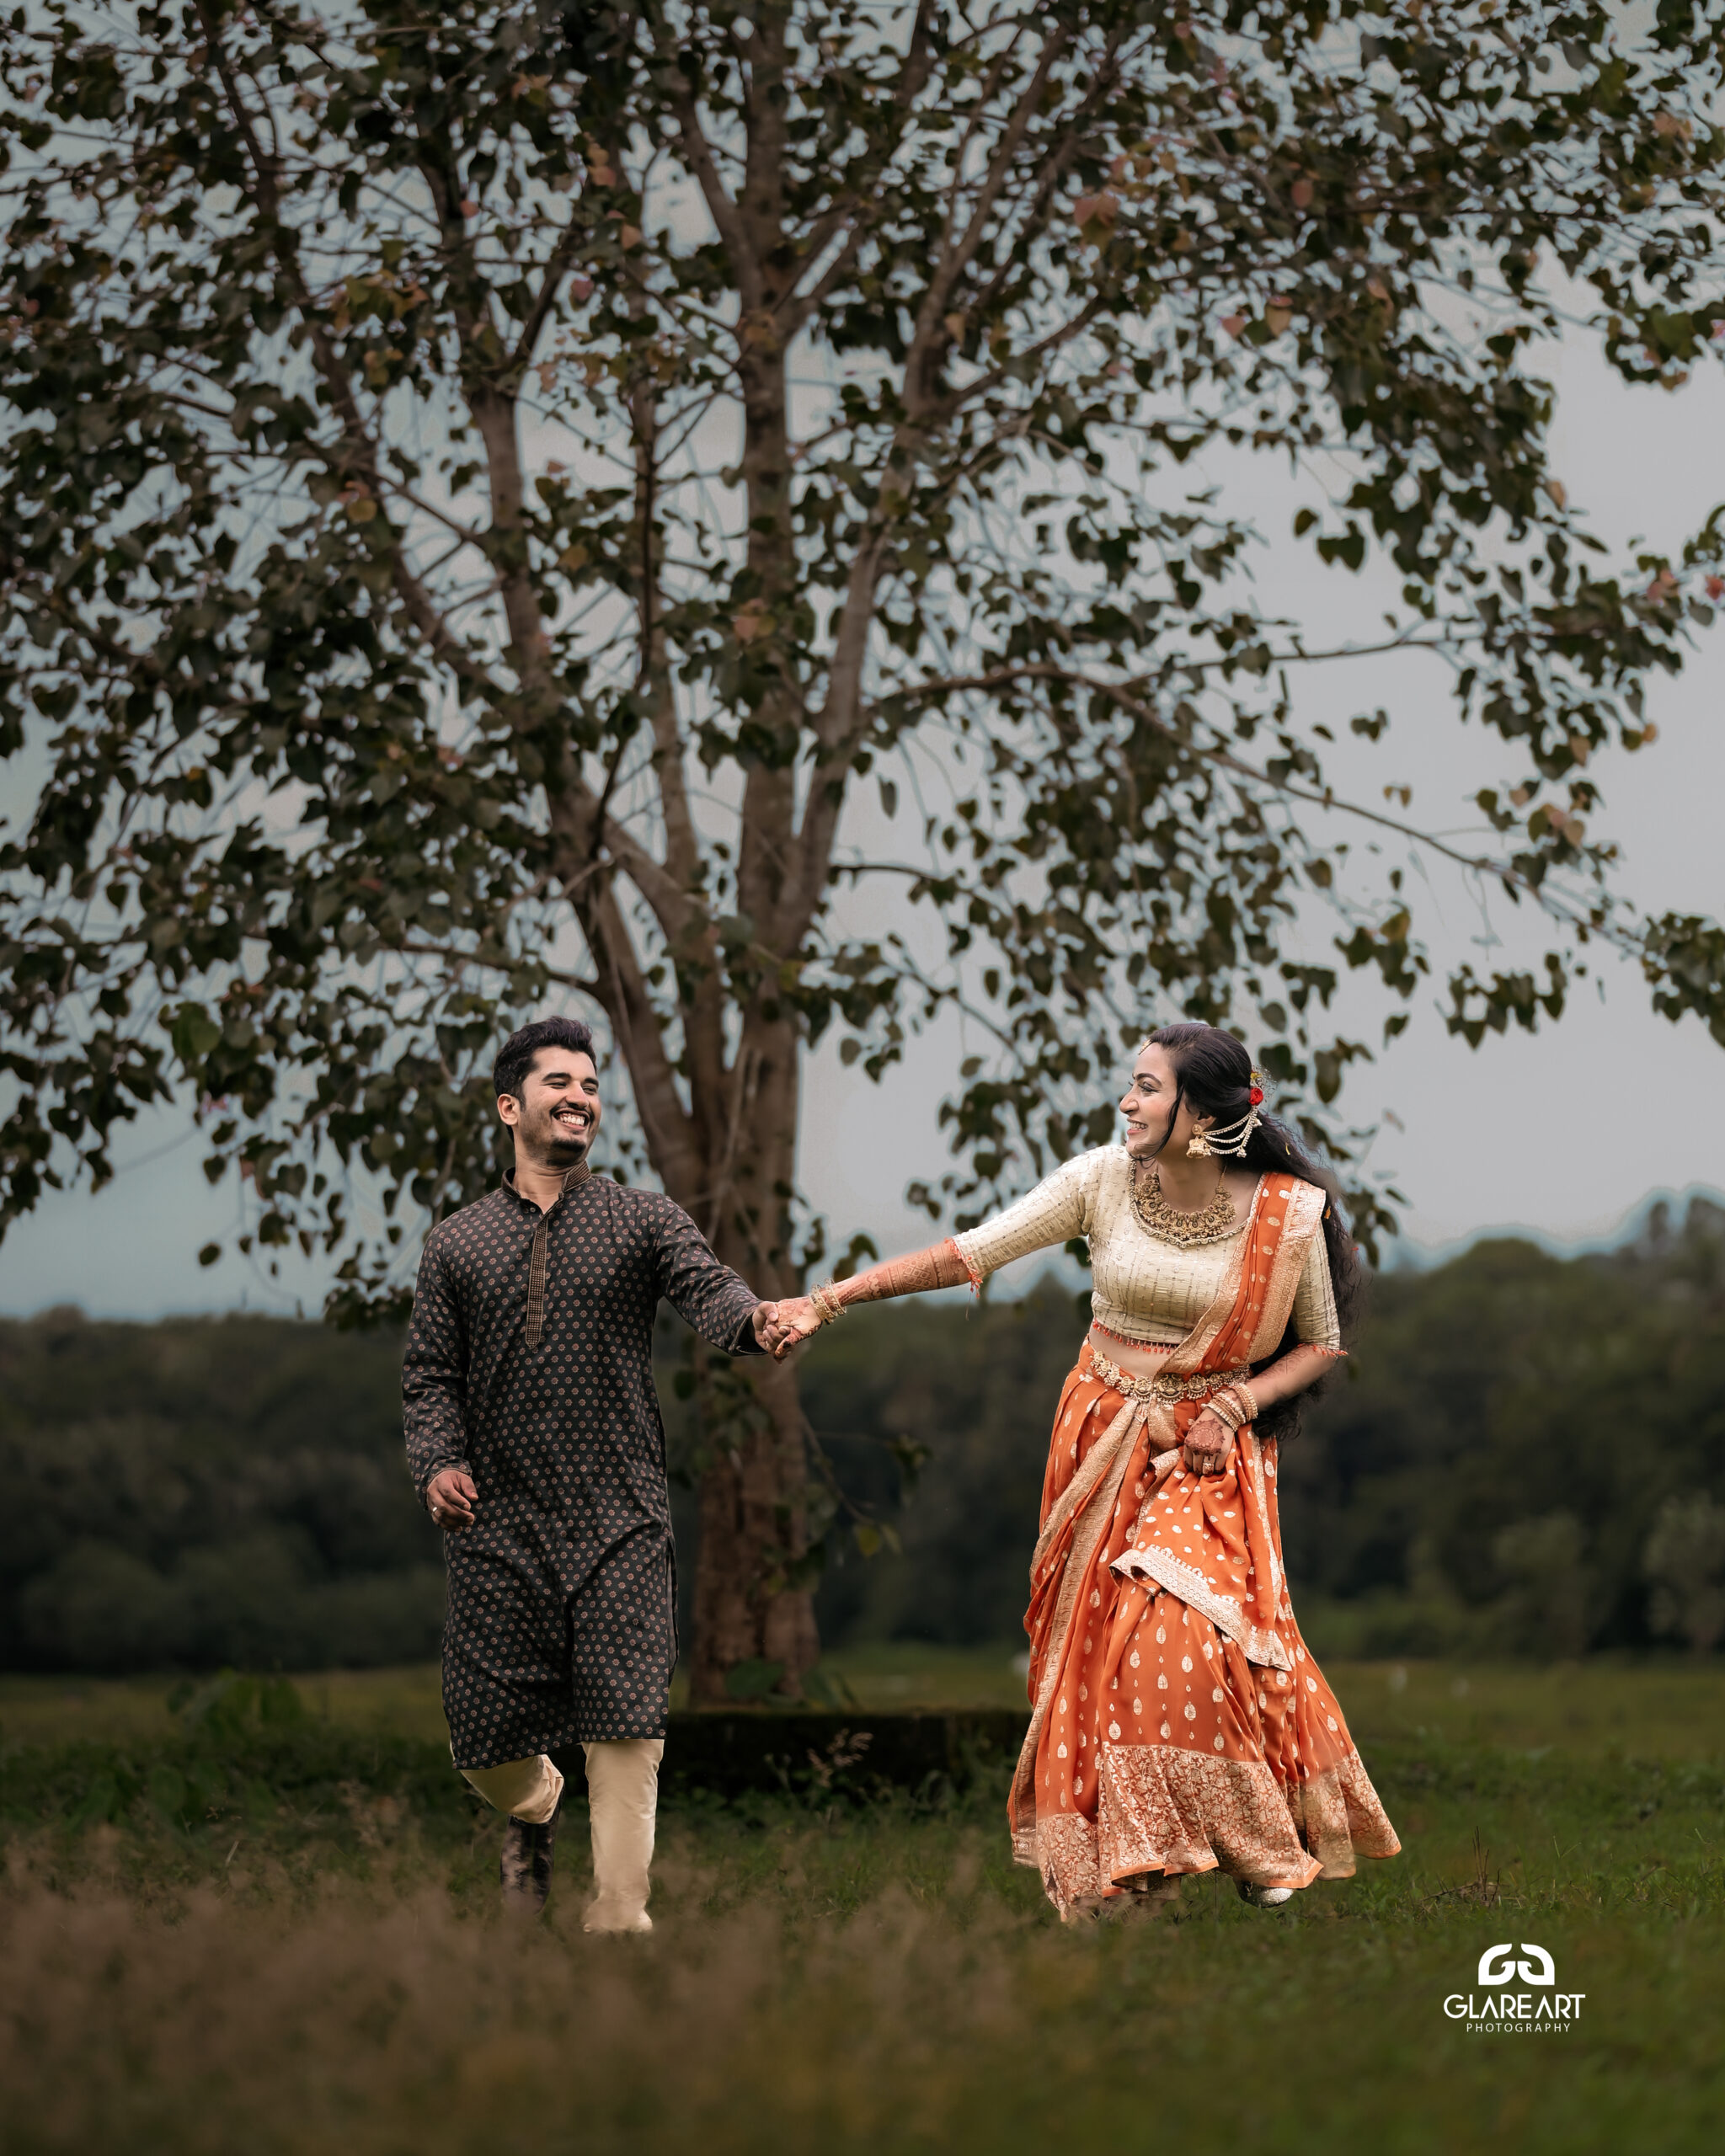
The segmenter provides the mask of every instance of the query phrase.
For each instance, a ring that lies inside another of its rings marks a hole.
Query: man
[[[416,1489],[446,1534],[449,1584],[442,1687],[455,1764],[484,1798],[509,1815],[499,1870],[506,1901],[530,1911],[544,1905],[563,1779],[548,1754],[578,1741],[585,1751],[596,1895],[584,1919],[589,1931],[645,1931],[657,1786],[676,1648],[674,1564],[663,1435],[651,1368],[652,1328],[662,1295],[713,1346],[737,1353],[774,1344],[774,1311],[715,1257],[690,1218],[666,1197],[591,1175],[589,1159],[602,1113],[591,1033],[579,1022],[552,1017],[515,1033],[498,1055],[493,1077],[499,1115],[512,1134],[515,1166],[499,1187],[433,1229],[419,1269],[403,1373],[406,1445]]]

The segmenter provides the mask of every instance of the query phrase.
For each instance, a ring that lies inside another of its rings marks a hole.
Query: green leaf
[[[222,1028],[201,1005],[190,1002],[180,1005],[171,1018],[169,1030],[171,1043],[183,1065],[190,1070],[200,1066],[222,1040]]]

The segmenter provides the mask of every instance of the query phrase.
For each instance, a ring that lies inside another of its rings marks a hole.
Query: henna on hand
[[[850,1305],[889,1299],[962,1284],[972,1279],[969,1269],[951,1240],[881,1262],[844,1281],[825,1283],[811,1296],[782,1298],[777,1307],[776,1338],[770,1343],[776,1359],[783,1359],[792,1348]]]
[[[887,1260],[826,1289],[827,1294],[842,1305],[889,1299],[967,1283],[972,1276],[950,1238],[923,1250]]]
[[[1201,1474],[1225,1474],[1231,1459],[1236,1433],[1207,1408],[1197,1417],[1187,1432],[1183,1450],[1185,1464],[1191,1471]]]
[[[775,1359],[783,1360],[793,1348],[817,1331],[821,1321],[810,1297],[783,1297],[777,1304],[773,1340],[769,1343]]]

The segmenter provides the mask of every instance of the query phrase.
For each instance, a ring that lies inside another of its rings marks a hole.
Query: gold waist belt
[[[1250,1364],[1220,1370],[1193,1374],[1160,1373],[1144,1378],[1127,1374],[1092,1347],[1091,1350],[1092,1372],[1114,1390],[1127,1397],[1168,1404],[1181,1401],[1203,1401],[1231,1384],[1251,1377]]]

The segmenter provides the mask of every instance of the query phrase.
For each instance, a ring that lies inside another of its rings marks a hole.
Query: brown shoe
[[[530,1823],[511,1816],[507,1819],[499,1861],[499,1881],[505,1906],[522,1914],[537,1914],[547,1903],[553,1868],[556,1830],[562,1807],[561,1800],[551,1819],[542,1824]]]

